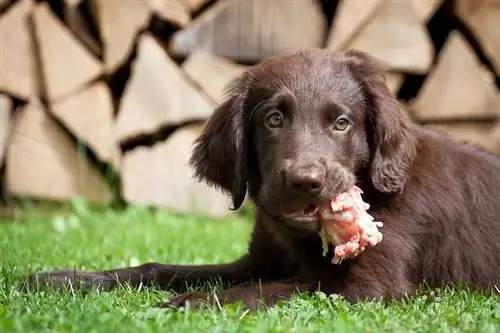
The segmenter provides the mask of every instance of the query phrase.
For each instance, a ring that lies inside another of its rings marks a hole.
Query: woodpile
[[[339,0],[291,0],[287,1],[231,0],[0,0],[0,160],[2,192],[12,197],[66,201],[80,195],[92,203],[107,204],[120,199],[129,204],[152,205],[178,212],[195,212],[216,216],[231,215],[229,199],[216,190],[194,180],[187,163],[194,141],[222,95],[225,85],[248,67],[268,57],[281,55],[307,48],[323,48],[335,51],[357,49],[371,53],[388,64],[387,82],[392,92],[407,105],[413,119],[427,126],[447,132],[458,140],[471,141],[500,154],[500,36],[496,31],[500,21],[500,2],[495,0]]]

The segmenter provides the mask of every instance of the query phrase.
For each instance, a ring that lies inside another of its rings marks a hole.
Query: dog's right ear
[[[244,106],[250,79],[249,73],[245,72],[228,86],[226,90],[226,98],[216,109],[205,125],[201,134],[195,142],[194,148],[189,164],[194,168],[194,172],[197,179],[217,188],[231,196],[234,210],[239,208],[242,204],[246,194],[248,177],[247,154],[247,117]]]

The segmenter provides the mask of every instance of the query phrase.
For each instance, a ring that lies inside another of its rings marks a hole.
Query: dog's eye
[[[335,122],[334,126],[335,130],[340,131],[344,131],[348,128],[350,124],[349,120],[344,117],[339,117]]]
[[[283,117],[281,113],[276,111],[274,112],[273,112],[266,117],[265,120],[266,125],[270,128],[277,128],[282,127],[283,123]]]

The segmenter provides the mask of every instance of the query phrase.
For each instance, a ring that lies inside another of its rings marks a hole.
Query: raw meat
[[[343,260],[347,258],[354,258],[362,252],[368,247],[372,247],[381,242],[383,237],[378,228],[383,226],[383,222],[374,221],[374,219],[367,211],[370,206],[364,202],[361,196],[362,190],[355,185],[348,191],[340,194],[331,200],[320,205],[318,212],[318,216],[321,226],[320,234],[323,244],[323,255],[326,255],[330,243],[335,246],[332,263],[339,264]]]

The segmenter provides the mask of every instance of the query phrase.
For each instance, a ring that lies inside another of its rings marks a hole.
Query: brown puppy
[[[325,50],[309,50],[286,56],[269,59],[251,68],[231,84],[227,98],[214,113],[196,143],[191,161],[198,178],[225,191],[232,197],[234,209],[240,207],[247,193],[258,209],[248,254],[230,264],[195,266],[165,265],[151,263],[140,266],[97,272],[61,271],[31,276],[28,282],[45,281],[60,285],[71,279],[73,284],[98,285],[105,289],[113,288],[119,281],[133,284],[157,282],[163,287],[181,290],[185,283],[219,279],[236,285],[217,294],[220,303],[241,301],[254,310],[261,300],[268,306],[295,293],[320,290],[326,293],[337,293],[352,301],[385,297],[395,299],[411,295],[424,283],[431,287],[455,284],[487,291],[500,284],[500,159],[476,147],[457,143],[440,133],[425,129],[411,122],[405,110],[386,87],[382,66],[370,56],[360,52],[332,53]],[[364,190],[364,201],[371,205],[370,214],[383,223],[384,241],[353,259],[347,260],[338,265],[331,264],[331,252],[323,258],[318,221],[310,212],[320,203],[355,184]],[[165,305],[182,307],[188,300],[194,303],[211,298],[206,294],[196,292],[179,295]]]

